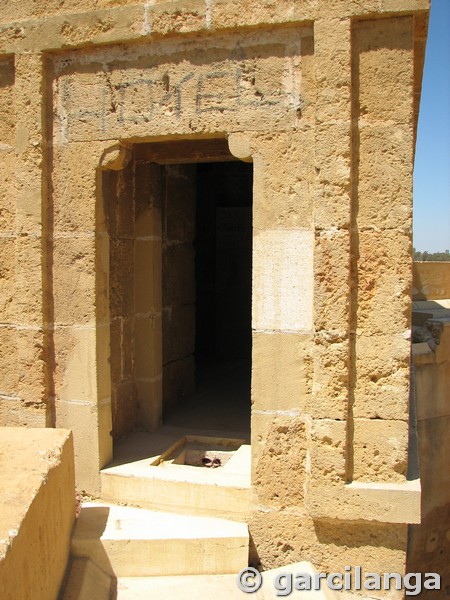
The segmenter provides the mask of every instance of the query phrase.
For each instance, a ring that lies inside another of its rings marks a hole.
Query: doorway
[[[103,173],[103,190],[109,240],[109,289],[112,434],[115,442],[137,430],[154,431],[166,425],[201,431],[209,430],[245,433],[247,438],[250,431],[251,383],[252,195],[254,165],[236,160],[229,152],[226,139],[208,139],[135,144],[131,160],[123,170]]]
[[[192,247],[193,262],[189,266],[188,247],[184,249],[185,257],[184,264],[169,259],[173,251],[173,241],[163,231],[163,333],[164,347],[172,348],[180,342],[172,338],[176,333],[173,324],[174,306],[167,307],[165,296],[173,294],[169,280],[185,278],[188,271],[192,279],[184,288],[193,287],[194,306],[187,304],[177,307],[191,323],[184,322],[185,335],[192,328],[191,348],[192,355],[183,357],[181,361],[169,362],[165,351],[163,371],[163,423],[179,426],[184,425],[204,430],[239,431],[250,432],[251,332],[252,240],[252,165],[235,161],[198,163],[194,165],[176,165],[175,170],[189,173],[191,189],[184,188],[184,207],[193,205],[192,214],[194,219]],[[169,231],[175,228],[168,217],[177,218],[170,206],[173,199],[166,193],[165,229]],[[174,167],[166,167],[166,188],[171,189],[170,180]]]

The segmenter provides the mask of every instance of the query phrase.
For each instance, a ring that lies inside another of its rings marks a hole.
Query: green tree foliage
[[[413,252],[413,261],[441,261],[450,262],[450,252],[448,249],[443,252],[439,252],[431,253],[427,251],[419,252],[414,247]]]

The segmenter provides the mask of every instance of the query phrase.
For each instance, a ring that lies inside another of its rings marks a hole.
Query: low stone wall
[[[446,299],[450,298],[450,262],[437,262],[432,261],[428,262],[413,262],[413,300],[429,300]]]
[[[70,538],[75,516],[74,466],[72,435],[68,430],[12,428],[0,428],[0,484],[2,491],[0,502],[0,586],[2,600],[56,600],[68,562]]]

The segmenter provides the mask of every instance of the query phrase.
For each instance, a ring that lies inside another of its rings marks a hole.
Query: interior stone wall
[[[109,288],[110,358],[112,437],[117,441],[136,429],[153,430],[160,424],[162,395],[162,364],[163,290],[162,286],[163,258],[167,227],[162,226],[166,203],[164,167],[137,159],[132,154],[123,169],[105,169],[102,176],[102,201],[105,207],[107,232],[109,244]],[[178,270],[171,276],[176,282]],[[178,337],[174,338],[175,354]]]
[[[104,201],[107,206],[110,257],[109,282],[111,343],[110,348],[111,383],[112,437],[117,440],[138,427],[138,409],[135,384],[135,319],[134,274],[135,218],[134,195],[134,181],[133,164],[124,169],[117,171],[107,171],[104,177],[110,179],[103,184]]]
[[[198,298],[196,302],[197,322],[197,337],[196,342],[198,355],[205,358],[218,357],[227,360],[251,358],[251,300],[252,272],[252,235],[253,165],[234,160],[226,162],[202,164],[198,167],[197,190],[197,211],[196,258]]]
[[[195,254],[194,245],[196,216],[196,165],[166,165],[164,169],[163,216],[162,288],[163,292],[163,411],[166,415],[176,405],[191,398],[195,390],[195,362],[194,358],[195,344]]]
[[[160,426],[162,417],[163,350],[162,345],[162,210],[163,200],[163,173],[160,165],[136,158],[134,163],[135,183],[134,191],[135,209],[134,272],[134,340],[134,371],[138,410],[138,427],[145,430],[153,431]]]

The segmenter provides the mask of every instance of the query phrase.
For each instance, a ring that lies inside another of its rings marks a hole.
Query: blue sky
[[[428,39],[426,52],[416,151],[414,174],[414,194],[413,243],[416,250],[436,252],[450,249],[450,0],[432,0]]]

